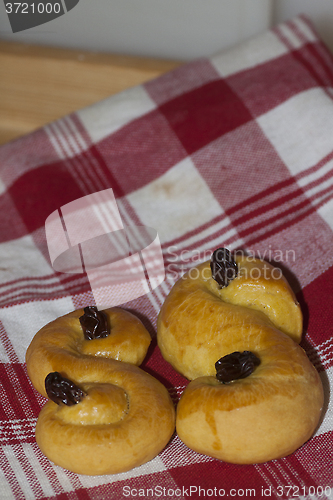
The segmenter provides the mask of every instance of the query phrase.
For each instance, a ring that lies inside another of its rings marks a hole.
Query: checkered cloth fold
[[[0,148],[0,342],[1,398],[0,499],[43,499],[166,498],[218,498],[224,496],[265,498],[333,498],[333,408],[329,387],[333,379],[333,266],[333,59],[305,17],[299,17],[236,47],[210,58],[196,60],[145,84],[131,89],[68,116]],[[35,333],[50,320],[92,302],[92,294],[86,274],[67,274],[54,271],[50,263],[45,234],[45,220],[53,212],[71,201],[112,187],[123,223],[127,226],[144,225],[155,228],[161,241],[166,274],[165,280],[154,290],[124,305],[142,317],[153,337],[153,348],[142,367],[164,382],[176,402],[187,382],[162,359],[155,340],[156,316],[176,278],[195,263],[206,259],[215,248],[221,246],[253,252],[283,268],[301,304],[305,319],[305,332],[302,346],[319,372],[325,388],[325,416],[313,438],[289,457],[259,465],[238,466],[217,461],[191,451],[175,436],[159,456],[150,462],[127,473],[111,476],[93,477],[76,475],[53,465],[39,451],[34,438],[34,428],[38,414],[45,401],[31,386],[25,369],[25,351]]]

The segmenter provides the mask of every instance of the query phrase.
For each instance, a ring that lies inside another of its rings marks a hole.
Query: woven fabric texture
[[[316,34],[307,18],[301,16],[223,53],[188,63],[167,74],[65,117],[0,148],[0,342],[1,398],[0,499],[43,499],[80,500],[112,498],[219,498],[223,496],[262,498],[333,498],[333,405],[330,387],[333,375],[333,58]],[[176,403],[187,382],[164,361],[156,344],[156,319],[162,303],[178,277],[196,263],[207,259],[215,248],[243,249],[282,267],[303,309],[305,324],[302,346],[320,374],[325,390],[324,418],[312,439],[289,457],[263,464],[239,466],[217,461],[189,450],[175,435],[160,455],[150,462],[127,473],[95,477],[74,474],[54,465],[39,451],[34,435],[36,420],[45,400],[33,388],[26,374],[25,352],[35,333],[45,324],[61,315],[92,303],[92,292],[86,275],[55,272],[51,265],[45,235],[45,221],[50,214],[71,201],[109,188],[113,189],[123,223],[127,225],[147,225],[157,230],[162,246],[166,276],[162,284],[147,294],[123,305],[143,318],[153,338],[153,345],[142,367],[164,382]]]

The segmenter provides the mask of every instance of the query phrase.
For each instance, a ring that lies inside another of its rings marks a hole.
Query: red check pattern
[[[330,388],[333,378],[333,146],[333,58],[317,36],[308,20],[301,16],[244,44],[213,57],[189,63],[159,78],[75,113],[0,148],[0,385],[0,429],[1,499],[50,499],[193,498],[230,496],[260,498],[333,498],[332,448],[333,438],[333,406]],[[312,439],[291,456],[264,464],[240,466],[220,462],[190,451],[175,435],[164,451],[150,463],[124,474],[99,477],[78,476],[55,466],[40,453],[34,438],[34,426],[44,400],[31,386],[25,367],[25,351],[36,331],[53,318],[93,302],[87,276],[56,273],[50,265],[44,229],[45,220],[51,213],[70,201],[107,188],[113,188],[124,225],[149,225],[157,230],[162,244],[166,273],[165,281],[149,294],[124,305],[138,313],[153,335],[153,343],[143,367],[166,385],[176,403],[187,382],[163,360],[155,341],[156,317],[163,301],[178,276],[198,261],[205,260],[218,245],[251,251],[283,268],[298,297],[304,311],[305,329],[302,345],[322,377],[326,395],[324,418]]]

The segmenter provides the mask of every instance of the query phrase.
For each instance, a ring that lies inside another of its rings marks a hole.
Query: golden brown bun
[[[77,310],[60,317],[43,327],[34,337],[26,352],[26,361],[28,374],[32,383],[39,393],[47,397],[44,384],[46,375],[54,371],[59,371],[65,376],[74,364],[75,365],[79,357],[91,356],[111,358],[137,365],[141,364],[145,357],[151,341],[150,335],[140,320],[131,313],[120,308],[113,308],[104,311],[108,318],[111,334],[105,338],[90,340],[85,340],[79,319],[84,313],[83,309]]]
[[[174,432],[175,424],[175,413],[173,404],[166,388],[153,377],[134,365],[142,363],[151,340],[149,334],[140,321],[131,314],[118,308],[105,310],[111,325],[111,334],[103,339],[85,340],[79,319],[84,314],[82,309],[63,316],[43,327],[36,335],[28,348],[26,358],[28,374],[34,386],[42,395],[46,396],[45,379],[49,373],[58,372],[78,385],[87,394],[80,402],[72,406],[68,406],[48,401],[41,411],[36,425],[36,440],[42,452],[57,465],[77,473],[93,475],[108,474],[123,472],[138,466],[154,458],[166,445]]]
[[[237,259],[239,274],[226,288],[220,288],[212,276],[209,262],[200,265],[180,279],[172,289],[161,310],[158,320],[158,343],[164,357],[178,371],[192,381],[185,390],[177,408],[176,428],[180,439],[193,450],[231,463],[258,463],[285,456],[293,452],[311,437],[319,421],[323,404],[323,391],[321,381],[318,374],[299,345],[302,333],[302,317],[300,308],[287,282],[269,264],[258,260],[254,262],[243,257]],[[249,377],[223,384],[216,379],[215,363],[222,357],[237,351],[250,351],[258,357],[261,363]]]

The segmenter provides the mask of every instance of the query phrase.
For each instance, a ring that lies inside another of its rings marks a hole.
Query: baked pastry
[[[176,427],[180,439],[189,447],[198,452],[232,463],[259,463],[282,457],[292,453],[311,437],[319,421],[323,405],[323,388],[317,372],[298,343],[302,334],[302,316],[300,308],[290,287],[279,271],[265,261],[239,256],[234,259],[226,249],[218,249],[214,253],[211,260],[192,269],[175,284],[161,309],[158,320],[158,344],[164,357],[179,372],[191,380],[181,398],[177,408]]]
[[[175,413],[173,404],[167,390],[161,383],[138,367],[144,358],[151,340],[149,334],[139,319],[130,313],[119,308],[100,311],[93,307],[78,310],[59,318],[43,327],[34,337],[26,353],[27,372],[34,386],[42,395],[50,399],[41,410],[36,427],[36,440],[42,452],[55,464],[76,473],[94,475],[120,473],[136,467],[154,458],[165,446],[173,434],[175,426]]]

